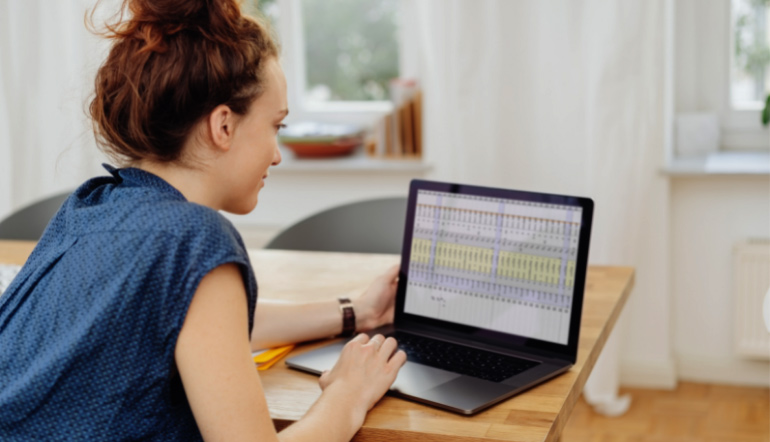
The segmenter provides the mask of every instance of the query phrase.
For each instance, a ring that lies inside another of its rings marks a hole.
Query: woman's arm
[[[301,303],[266,299],[258,301],[251,339],[251,349],[255,350],[335,336],[342,332],[342,322],[338,299],[332,299]],[[361,296],[352,300],[356,316],[356,330],[361,331],[369,330],[393,321],[394,302],[399,266],[395,265],[375,280]]]
[[[190,305],[176,345],[175,358],[188,400],[204,440],[241,441],[345,441],[350,439],[362,424],[366,413],[386,391],[394,380],[406,357],[402,350],[393,354],[397,343],[391,338],[384,340],[381,335],[370,339],[365,335],[360,335],[346,345],[338,362],[332,370],[321,378],[323,393],[304,418],[276,436],[258,373],[250,356],[246,294],[240,272],[234,264],[228,264],[217,268],[203,278]]]

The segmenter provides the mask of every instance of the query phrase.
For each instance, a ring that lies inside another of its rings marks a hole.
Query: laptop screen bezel
[[[584,294],[594,204],[590,198],[515,190],[414,179],[411,181],[406,214],[398,287],[396,296],[395,325],[400,328],[414,327],[438,333],[448,333],[452,336],[516,351],[529,350],[568,361],[574,364],[576,360]],[[517,200],[540,203],[580,207],[582,211],[574,283],[573,301],[570,319],[568,341],[566,345],[487,329],[468,326],[404,312],[416,206],[418,190],[423,190],[455,194]]]

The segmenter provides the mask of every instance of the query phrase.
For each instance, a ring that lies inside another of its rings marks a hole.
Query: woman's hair
[[[165,162],[180,160],[182,148],[194,125],[219,105],[224,104],[238,114],[246,114],[251,103],[262,94],[264,87],[263,70],[267,60],[278,55],[278,50],[264,21],[242,15],[237,0],[124,0],[115,22],[107,25],[103,35],[114,40],[107,58],[98,71],[95,81],[95,95],[89,107],[98,146],[116,161],[147,159]],[[89,18],[93,29],[93,9]]]

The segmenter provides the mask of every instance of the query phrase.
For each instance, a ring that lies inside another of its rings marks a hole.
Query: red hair
[[[179,160],[184,144],[194,125],[220,104],[228,105],[236,114],[246,114],[251,103],[262,94],[264,86],[263,68],[267,60],[278,55],[278,49],[264,23],[241,14],[239,5],[233,0],[124,0],[115,23],[107,24],[103,34],[114,41],[106,60],[99,69],[95,81],[95,94],[89,108],[97,141],[101,149],[116,160],[148,159],[166,162]],[[130,18],[123,20],[128,11]]]

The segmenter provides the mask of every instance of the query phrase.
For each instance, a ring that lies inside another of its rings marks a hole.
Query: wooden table
[[[634,269],[626,267],[603,267],[591,266],[588,273],[577,364],[565,374],[471,417],[466,417],[388,396],[382,399],[369,414],[355,441],[475,441],[557,441],[588,377],[630,293],[634,279]],[[250,253],[262,297],[296,300],[338,296],[363,290],[373,278],[398,261],[398,256],[385,255],[255,250]],[[279,430],[300,418],[321,393],[315,376],[292,370],[280,363],[265,372],[260,372],[272,417]],[[0,241],[0,263],[23,264],[35,243]],[[294,355],[317,347],[327,342],[318,342],[298,346]]]

